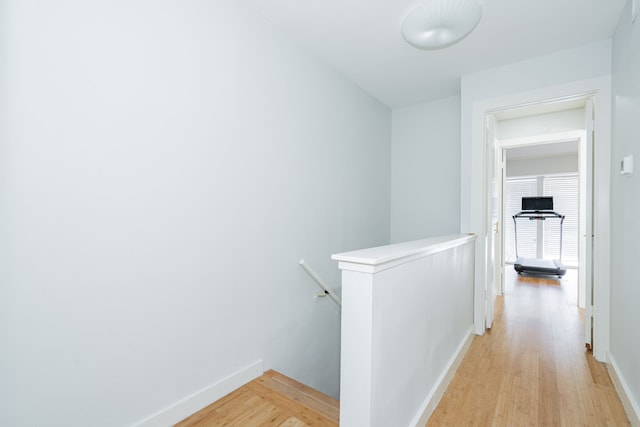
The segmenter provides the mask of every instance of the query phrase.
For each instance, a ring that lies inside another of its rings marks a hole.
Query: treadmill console
[[[522,211],[553,211],[553,197],[522,197]]]

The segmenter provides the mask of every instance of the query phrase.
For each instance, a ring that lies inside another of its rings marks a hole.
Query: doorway
[[[514,200],[508,200],[507,183],[513,184],[511,189],[519,187],[524,196],[549,196],[553,193],[564,194],[553,186],[572,184],[575,194],[565,191],[563,199],[557,200],[561,204],[571,197],[578,206],[573,215],[569,215],[569,232],[574,231],[566,240],[575,244],[575,253],[571,254],[577,262],[578,277],[575,303],[583,309],[593,299],[591,273],[592,259],[586,257],[592,253],[584,247],[593,243],[586,237],[593,235],[593,226],[590,213],[593,199],[592,176],[592,139],[587,135],[593,104],[591,97],[581,97],[553,103],[542,103],[524,108],[507,109],[490,113],[491,118],[487,120],[492,147],[496,154],[492,173],[496,189],[491,196],[499,212],[491,217],[496,221],[493,248],[503,252],[492,257],[494,264],[489,270],[497,272],[494,288],[487,293],[489,301],[494,294],[503,294],[505,287],[505,269],[509,260],[514,255],[507,252],[515,246],[515,225],[508,220],[515,212],[507,212],[509,205],[515,205]],[[552,239],[559,246],[556,259],[560,259],[567,248],[562,247],[561,232],[568,231],[563,229],[553,230],[553,226],[541,221],[533,221],[525,228],[535,246],[531,258],[546,258],[546,254],[552,251],[547,242]],[[593,337],[591,315],[585,315],[584,344],[591,349]],[[565,209],[572,207],[568,202]],[[496,203],[495,197],[502,198]],[[557,238],[549,239],[550,235]]]
[[[519,146],[516,139],[498,141],[498,150],[504,150],[505,170],[502,185],[504,189],[500,226],[505,232],[502,238],[504,251],[503,262],[507,264],[514,262],[516,253],[515,242],[515,226],[511,216],[521,210],[521,197],[530,196],[553,196],[554,210],[566,216],[563,221],[561,241],[559,221],[523,221],[518,226],[518,240],[520,252],[528,258],[560,259],[566,267],[580,270],[578,299],[577,303],[580,307],[585,308],[585,251],[580,251],[586,243],[581,237],[586,235],[587,201],[593,198],[585,194],[587,187],[586,161],[579,160],[586,155],[586,137],[584,129],[578,129],[561,135],[551,134],[538,137],[543,142]],[[581,109],[573,112],[580,115],[584,114]]]
[[[487,144],[486,122],[488,114],[511,109],[589,97],[593,98],[593,111],[597,112],[597,118],[592,118],[586,132],[593,137],[593,157],[586,162],[593,166],[591,182],[594,200],[591,216],[592,232],[584,236],[589,242],[581,247],[588,251],[587,259],[593,259],[590,270],[594,284],[592,298],[587,304],[585,315],[591,318],[593,334],[593,355],[599,361],[606,361],[610,343],[610,207],[609,200],[611,175],[611,81],[609,75],[540,88],[524,92],[505,94],[490,98],[474,97],[462,101],[462,142],[463,150],[461,176],[461,232],[473,233],[477,236],[475,248],[474,303],[474,332],[482,336],[486,330],[486,314],[489,264],[487,260],[489,252],[488,242],[494,237],[490,219],[489,186],[490,182],[489,164],[495,154],[494,145]]]

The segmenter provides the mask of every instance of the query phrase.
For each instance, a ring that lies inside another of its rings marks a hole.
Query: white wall
[[[461,80],[461,176],[461,231],[470,231],[470,221],[473,214],[470,203],[471,195],[483,183],[472,180],[473,170],[482,167],[482,160],[472,156],[472,128],[471,123],[474,104],[484,100],[506,97],[510,95],[534,91],[610,74],[611,70],[611,40],[605,40],[571,50],[565,51],[463,76]]]
[[[507,177],[530,176],[569,173],[576,173],[579,171],[578,164],[578,154],[573,155],[566,155],[541,158],[528,159],[508,160],[506,164],[505,172]]]
[[[585,113],[584,108],[576,108],[565,110],[501,120],[496,121],[495,133],[496,139],[500,140],[522,138],[581,130],[585,130]],[[540,157],[522,159],[518,158],[514,159],[510,158],[511,151],[507,149],[507,160],[506,175],[510,177],[515,176],[523,176],[578,172],[578,154],[558,154],[551,156],[538,155]]]
[[[334,255],[342,272],[344,306],[342,332],[341,412],[340,423],[341,427],[357,427],[424,426],[447,386],[472,341],[472,322],[474,253],[473,236],[455,234],[343,253]]]
[[[457,233],[459,228],[460,148],[460,98],[457,96],[414,106],[393,110],[392,131],[391,180],[392,195],[391,214],[391,242],[398,242],[448,234]]]
[[[0,343],[0,425],[80,425],[130,425],[262,358],[265,369],[274,368],[335,396],[339,388],[339,312],[330,301],[313,302],[315,287],[296,262],[303,257],[330,283],[338,285],[339,274],[330,253],[389,243],[391,111],[229,1],[62,1],[10,0],[3,2],[2,21],[0,167]]]
[[[638,303],[640,299],[640,286],[638,286],[638,273],[635,268],[638,262],[637,242],[640,238],[640,173],[639,167],[640,157],[640,129],[637,124],[640,113],[640,87],[637,82],[640,71],[640,19],[632,25],[630,21],[630,1],[622,15],[613,42],[613,133],[612,156],[611,203],[612,220],[611,225],[611,304],[612,308],[611,329],[611,356],[617,365],[620,375],[628,387],[636,409],[636,417],[640,416],[640,363],[640,328],[638,328]],[[619,175],[620,161],[629,154],[633,155],[636,163],[634,175],[630,176]]]
[[[567,110],[503,120],[498,120],[496,124],[496,138],[500,140],[505,139],[564,132],[575,130],[584,130],[585,115],[584,108],[574,108],[576,109]]]

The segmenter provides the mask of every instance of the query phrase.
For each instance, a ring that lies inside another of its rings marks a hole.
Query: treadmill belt
[[[524,258],[518,257],[515,262],[514,265],[515,270],[519,273],[546,274],[562,276],[566,273],[566,269],[560,260],[553,260],[533,258]]]

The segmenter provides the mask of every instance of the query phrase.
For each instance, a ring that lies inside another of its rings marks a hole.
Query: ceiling
[[[483,0],[483,17],[474,31],[461,42],[446,49],[435,51],[424,51],[413,48],[400,35],[401,20],[423,0],[331,0],[315,1],[293,0],[237,0],[298,43],[319,56],[332,66],[389,107],[396,108],[459,94],[461,76],[471,73],[579,46],[612,37],[626,0]]]

